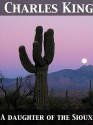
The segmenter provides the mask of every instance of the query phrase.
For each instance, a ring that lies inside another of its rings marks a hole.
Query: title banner
[[[61,15],[59,16],[64,15],[91,15],[92,17],[93,13],[93,0],[8,0],[10,1],[6,0],[0,0],[0,14],[1,16],[6,15],[21,15],[19,16],[24,15],[30,15],[28,16],[33,15]]]

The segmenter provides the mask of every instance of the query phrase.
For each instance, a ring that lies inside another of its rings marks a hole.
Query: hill
[[[59,90],[87,90],[89,89],[89,85],[90,79],[93,83],[93,66],[91,65],[85,66],[85,65],[81,67],[80,68],[75,70],[69,69],[60,70],[60,71],[49,74],[48,78],[49,84],[49,88],[53,87],[54,89]]]
[[[71,69],[66,69],[55,72],[48,74],[48,84],[50,90],[51,88],[58,91],[59,90],[87,90],[89,89],[89,85],[90,79],[93,83],[93,66],[91,65],[85,66],[85,65],[81,67],[80,68],[75,70]],[[4,84],[8,86],[9,87],[15,87],[15,83],[16,83],[15,79],[11,79],[5,78],[4,80]],[[34,85],[35,81],[35,76],[33,75],[29,75],[29,80],[31,81],[32,85]],[[27,76],[23,78],[23,81],[25,81],[25,80],[28,76]]]

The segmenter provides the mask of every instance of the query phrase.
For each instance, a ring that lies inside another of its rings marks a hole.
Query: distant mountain
[[[60,70],[60,71],[49,74],[48,78],[49,84],[49,88],[53,88],[52,87],[55,89],[62,90],[66,89],[64,90],[87,90],[89,89],[89,85],[90,79],[93,83],[93,66],[91,65],[85,66],[85,65],[81,67],[80,68],[75,70],[69,69]]]
[[[80,68],[75,70],[69,69],[59,70],[61,71],[50,73],[48,76],[48,84],[50,90],[51,88],[55,90],[87,90],[89,89],[89,85],[90,79],[93,83],[93,66],[91,65],[85,66],[85,65],[81,67]],[[15,83],[16,83],[15,79],[5,79],[4,82],[7,86],[15,87]],[[35,81],[35,77],[34,75],[30,75],[29,77],[29,81],[30,79],[32,83],[34,86]],[[23,79],[24,82],[27,76],[24,78]]]

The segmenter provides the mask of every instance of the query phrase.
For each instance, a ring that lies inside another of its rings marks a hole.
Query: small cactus
[[[22,77],[17,77],[16,80],[16,91],[19,96],[20,94],[20,90],[22,86]]]
[[[68,101],[68,91],[66,89],[66,104]]]
[[[92,90],[91,79],[90,82],[90,93]]]
[[[35,73],[36,79],[34,91],[34,98],[36,109],[45,109],[49,107],[48,98],[48,90],[47,77],[48,67],[49,65],[52,61],[54,57],[54,31],[52,29],[48,29],[47,32],[44,33],[44,57],[42,57],[42,48],[43,34],[42,36],[43,32],[43,28],[41,26],[37,26],[39,27],[36,27],[36,32],[33,44],[33,59],[35,63],[35,65],[32,64],[28,57],[24,46],[20,46],[19,49],[19,54],[21,62],[23,66],[27,71],[31,73]]]
[[[17,76],[16,81],[16,90],[17,92],[19,85],[19,81]]]

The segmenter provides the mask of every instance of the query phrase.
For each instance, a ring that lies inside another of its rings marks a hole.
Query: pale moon
[[[83,58],[82,61],[83,64],[86,64],[87,63],[87,59],[85,58]]]

